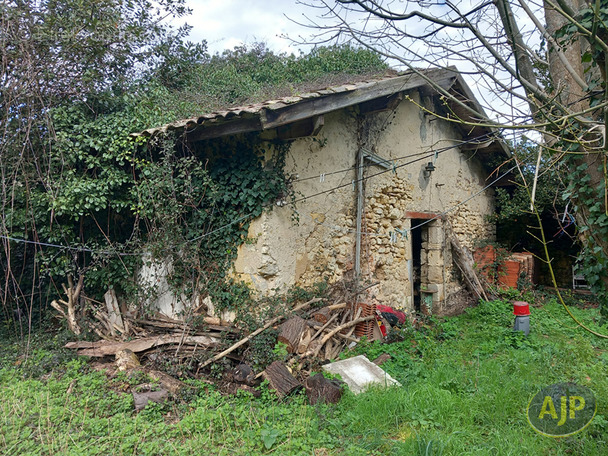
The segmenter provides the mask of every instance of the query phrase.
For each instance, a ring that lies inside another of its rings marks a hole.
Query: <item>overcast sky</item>
[[[261,41],[265,41],[274,52],[296,52],[301,46],[295,45],[280,36],[287,35],[296,39],[299,35],[310,36],[310,31],[291,22],[285,15],[297,20],[302,18],[303,13],[311,14],[311,9],[297,4],[295,0],[187,0],[187,4],[192,10],[192,15],[186,18],[186,22],[193,27],[190,36],[191,41],[207,40],[210,53],[220,52],[225,49],[231,49],[236,45]]]
[[[206,40],[210,54],[233,48],[244,43],[265,42],[275,52],[298,53],[299,48],[307,52],[310,48],[292,42],[284,36],[299,41],[312,41],[311,36],[315,31],[292,22],[289,18],[300,22],[309,23],[305,16],[315,19],[320,14],[320,10],[298,4],[298,0],[186,0],[187,4],[193,11],[184,21],[193,27],[188,38],[192,41]],[[504,101],[497,100],[479,79],[465,75],[466,80],[481,102],[489,112],[496,110],[491,116],[493,119],[505,112]],[[534,27],[529,18],[519,11],[515,11],[522,33]],[[441,64],[455,64],[461,71],[474,70],[467,61],[447,62]],[[351,15],[348,19],[350,24],[362,21],[359,17]],[[465,5],[475,0],[458,0]],[[407,26],[416,28],[416,22],[410,22]],[[388,63],[396,66],[397,62],[393,61]],[[405,2],[399,5],[410,5]]]

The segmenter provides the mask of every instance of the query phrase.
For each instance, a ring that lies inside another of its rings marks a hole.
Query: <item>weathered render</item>
[[[150,136],[168,129],[183,130],[190,141],[213,138],[222,142],[226,136],[258,130],[265,140],[283,138],[291,142],[284,171],[293,178],[294,189],[300,200],[296,205],[297,223],[291,205],[278,205],[251,223],[247,242],[241,246],[232,273],[261,292],[268,293],[295,285],[308,285],[323,280],[333,282],[348,278],[381,283],[370,289],[368,297],[380,303],[410,310],[422,308],[432,312],[449,312],[450,296],[462,288],[451,260],[451,250],[445,234],[443,217],[447,217],[461,243],[471,247],[476,240],[494,238],[494,226],[486,220],[495,207],[489,158],[508,155],[491,128],[463,126],[462,120],[480,119],[483,114],[459,75],[452,71],[414,73],[325,90],[301,96],[215,113],[146,132]],[[428,88],[427,78],[431,78],[447,90],[460,95],[463,103],[444,104],[441,94]]]

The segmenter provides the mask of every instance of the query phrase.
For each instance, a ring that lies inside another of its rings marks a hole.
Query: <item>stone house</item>
[[[425,70],[329,88],[310,93],[212,113],[142,132],[149,137],[174,129],[190,142],[205,140],[224,141],[235,135],[254,132],[269,142],[278,138],[292,143],[286,157],[285,173],[292,176],[295,193],[305,196],[296,205],[299,221],[294,223],[291,205],[278,205],[255,220],[249,228],[249,241],[240,247],[232,273],[263,293],[296,285],[306,286],[324,279],[331,283],[347,277],[380,284],[369,289],[367,299],[406,310],[424,308],[435,313],[450,313],[451,300],[462,288],[459,275],[452,263],[452,251],[444,229],[447,222],[462,244],[472,248],[476,240],[493,239],[496,228],[486,219],[494,210],[494,187],[506,181],[493,173],[495,165],[508,159],[509,153],[494,130],[483,125],[483,111],[460,75],[455,70]],[[457,99],[444,97],[448,93]]]

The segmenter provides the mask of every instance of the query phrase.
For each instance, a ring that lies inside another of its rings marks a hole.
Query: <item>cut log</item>
[[[195,344],[208,348],[216,346],[219,342],[218,338],[207,336],[185,336],[164,335],[166,336],[151,337],[139,339],[127,342],[117,342],[101,341],[96,343],[84,342],[72,342],[65,345],[65,348],[79,349],[78,355],[98,357],[113,355],[122,350],[128,349],[135,353],[144,351],[154,347],[162,345],[182,343]]]
[[[343,392],[343,389],[341,383],[335,380],[327,380],[322,374],[319,373],[306,379],[304,383],[305,390],[310,404],[313,405],[319,403],[327,403],[327,404],[339,402]]]
[[[280,396],[284,396],[289,394],[301,386],[301,385],[293,376],[284,364],[278,361],[275,361],[265,369],[265,370],[262,374],[264,379],[268,380],[271,388],[277,391]]]
[[[240,383],[252,386],[255,384],[255,380],[256,376],[249,365],[242,363],[237,365],[232,372],[232,378],[236,383]]]
[[[181,381],[161,371],[145,369],[145,371],[149,377],[160,383],[163,388],[167,390],[172,394],[177,394],[181,391],[186,388],[192,388],[192,387]]]
[[[372,361],[375,364],[379,366],[390,359],[391,359],[391,355],[386,353],[385,353],[383,354],[382,354]]]
[[[312,332],[311,328],[307,328],[303,333],[299,343],[298,345],[297,352],[298,354],[302,354],[306,352],[308,346],[312,339]]]
[[[256,398],[261,396],[261,392],[257,389],[247,385],[232,382],[227,384],[223,387],[223,391],[231,395],[237,395],[239,391],[243,391],[251,393]]]
[[[159,389],[161,390],[142,392],[142,393],[134,391],[132,393],[134,401],[134,406],[136,411],[140,411],[144,409],[149,402],[162,403],[168,400],[169,394],[168,390],[163,389]]]
[[[313,316],[314,320],[320,323],[325,324],[329,320],[331,313],[330,309],[328,307],[324,307],[320,309],[319,309],[313,313]]]
[[[141,367],[141,364],[134,352],[128,349],[124,349],[117,352],[115,356],[116,358],[116,365],[118,371],[127,371],[136,368]]]
[[[298,316],[294,316],[281,325],[281,330],[278,336],[278,341],[286,344],[288,353],[293,353],[297,351],[302,334],[307,327],[306,321],[302,318]]]

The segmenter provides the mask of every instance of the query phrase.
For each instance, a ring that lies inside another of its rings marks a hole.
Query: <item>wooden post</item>
[[[360,149],[357,154],[356,167],[357,165],[356,180],[357,195],[356,218],[356,235],[355,258],[355,278],[357,287],[361,272],[361,237],[364,194],[363,179],[364,153],[362,149]]]

